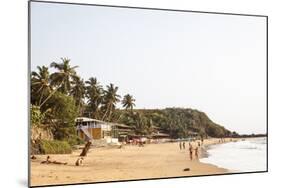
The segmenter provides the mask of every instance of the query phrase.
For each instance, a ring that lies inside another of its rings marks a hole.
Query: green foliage
[[[195,134],[199,137],[207,137],[205,136],[218,137],[229,136],[231,132],[223,127],[211,121],[206,114],[197,110],[192,109],[174,108],[168,108],[160,110],[148,110],[144,109],[140,110],[135,110],[130,113],[125,110],[122,111],[122,115],[119,116],[121,117],[118,121],[119,123],[123,123],[134,127],[136,134],[144,134],[149,135],[153,130],[153,126],[159,127],[162,131],[167,133],[173,138],[185,138]]]
[[[52,126],[53,130],[54,138],[57,139],[61,140],[69,138],[71,135],[75,134],[75,118],[77,117],[78,113],[77,107],[75,104],[75,100],[70,96],[68,96],[59,92],[56,92],[50,99],[48,103],[48,108],[51,109],[47,114],[47,118]]]
[[[31,108],[31,121],[32,125],[37,125],[41,124],[41,123],[44,118],[44,114],[42,114],[39,107],[34,105],[32,105]]]
[[[118,121],[120,123],[122,123],[130,126],[133,127],[134,131],[136,135],[146,135],[148,134],[149,124],[149,120],[148,118],[144,116],[142,112],[134,111],[135,112],[130,111],[130,112],[126,110],[124,111],[119,111],[121,110],[117,111],[116,110],[115,114],[118,114],[120,117]]]
[[[69,145],[73,147],[73,146],[77,145],[84,144],[84,140],[83,140],[78,136],[73,134],[69,136],[65,141],[69,143]]]
[[[37,66],[37,68],[38,72],[32,71],[31,76],[31,102],[33,105],[37,105],[40,106],[45,99],[49,96],[52,90],[52,86],[50,84],[50,76],[49,72],[48,67],[42,66],[43,67]]]
[[[59,88],[57,90],[64,94],[68,94],[70,92],[71,88],[71,82],[76,79],[78,79],[78,77],[75,70],[79,66],[75,66],[71,67],[70,63],[70,59],[65,58],[61,58],[61,63],[52,62],[49,66],[58,70],[58,72],[54,72],[54,73],[50,75],[51,83],[53,85]]]
[[[215,125],[209,126],[211,125],[209,125],[206,130],[207,135],[214,137],[224,137],[225,133],[224,129],[222,127]]]
[[[55,141],[40,140],[39,145],[39,150],[40,154],[70,154],[72,151],[71,147],[66,141],[62,141],[54,140]]]
[[[102,87],[99,83],[96,78],[91,77],[91,78],[84,83],[86,83],[86,87],[87,105],[88,103],[87,110],[89,116],[89,113],[91,117],[96,119],[100,119],[101,113],[100,106],[103,100],[103,92],[104,92]]]
[[[116,105],[119,101],[120,103],[120,95],[117,94],[118,89],[119,88],[113,85],[115,84],[110,83],[110,85],[107,85],[106,88],[107,88],[104,92],[102,104],[101,110],[102,110],[104,114],[103,115],[102,120],[106,120],[109,121],[111,120],[111,116],[114,111],[115,111]]]
[[[135,105],[135,100],[132,95],[128,94],[124,96],[121,102],[122,102],[123,107],[127,110],[127,109],[131,109],[132,110]]]

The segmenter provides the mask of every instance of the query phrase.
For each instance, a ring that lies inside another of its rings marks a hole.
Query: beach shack
[[[115,123],[112,125],[114,125],[112,129],[112,130],[114,137],[114,138],[118,138],[118,141],[121,142],[128,142],[129,140],[129,135],[133,133],[133,128],[130,126],[122,124]]]
[[[77,135],[81,138],[87,141],[88,140],[103,139],[108,141],[106,142],[111,142],[112,136],[112,127],[113,125],[111,123],[85,117],[79,117],[75,119],[76,125]]]
[[[120,142],[127,141],[128,137],[128,136],[132,131],[132,127],[127,125],[109,122],[107,122],[95,119],[84,117],[79,117],[75,119],[76,125],[77,135],[82,139],[86,141],[91,140],[106,140],[107,143],[115,143]]]
[[[171,140],[169,139],[171,139],[169,134],[164,133],[157,131],[159,132],[154,132],[151,136],[152,139],[151,140],[152,143],[161,143],[166,142]]]

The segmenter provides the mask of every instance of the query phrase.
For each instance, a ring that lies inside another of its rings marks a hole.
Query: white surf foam
[[[246,172],[261,171],[265,171],[267,162],[266,147],[266,138],[253,138],[255,139],[244,140],[246,141],[232,142],[212,146],[207,150],[208,157],[200,159],[200,161],[206,163],[213,164],[219,167],[225,168],[231,171],[236,172]]]

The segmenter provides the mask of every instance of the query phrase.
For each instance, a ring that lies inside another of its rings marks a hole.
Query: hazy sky
[[[193,108],[205,112],[215,122],[222,125],[231,130],[241,133],[266,133],[266,17],[256,17],[164,11],[117,8],[40,3],[31,2],[31,69],[35,70],[36,66],[48,65],[53,61],[60,62],[60,57],[67,57],[71,59],[72,65],[78,65],[77,73],[83,78],[96,77],[101,84],[106,85],[112,82],[119,87],[119,94],[124,95],[128,93],[132,94],[136,100],[136,108],[155,108],[176,107]]]

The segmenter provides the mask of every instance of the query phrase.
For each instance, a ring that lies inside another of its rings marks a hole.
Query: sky
[[[123,96],[128,93],[134,96],[136,100],[136,108],[155,109],[162,109],[168,107],[177,107],[197,109],[204,112],[215,122],[231,130],[241,134],[266,133],[266,17],[260,17],[214,14],[120,8],[74,5],[31,2],[31,70],[35,71],[37,66],[48,65],[54,61],[59,63],[62,56],[70,59],[73,66],[78,65],[77,72],[84,80],[95,76],[103,86],[112,83],[119,87],[119,94]]]

